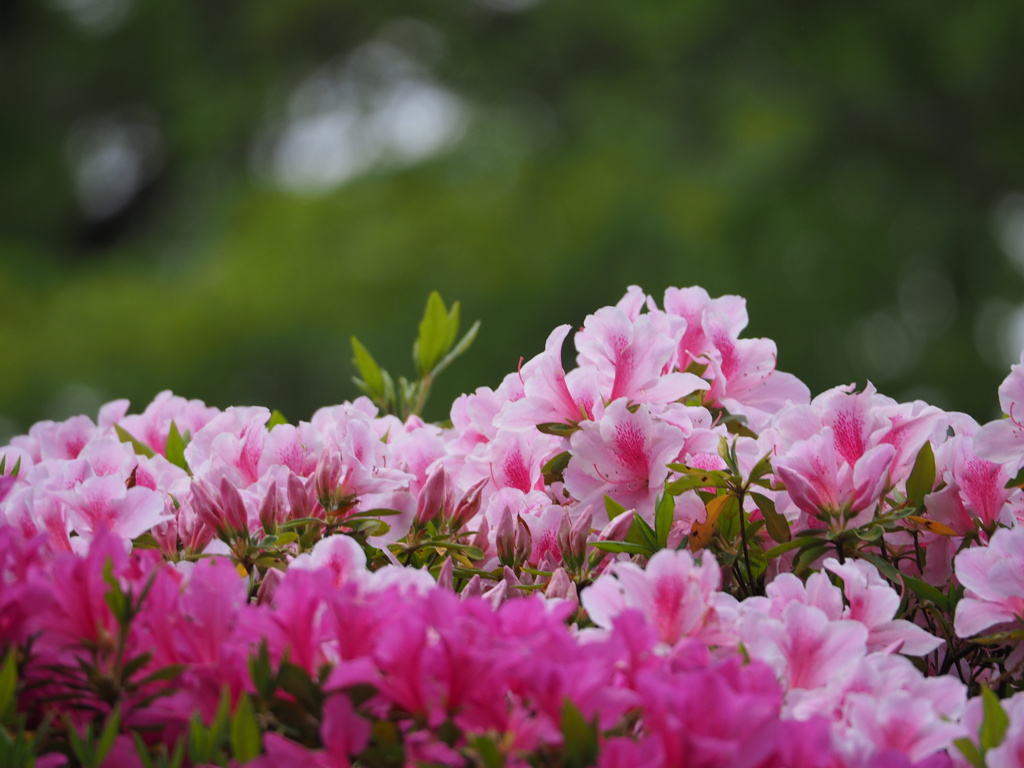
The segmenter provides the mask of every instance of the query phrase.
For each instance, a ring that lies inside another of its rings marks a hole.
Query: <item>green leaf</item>
[[[426,377],[450,348],[453,342],[456,331],[452,332],[451,324],[453,319],[457,330],[458,318],[458,301],[454,304],[450,315],[437,291],[432,291],[428,298],[424,315],[419,325],[418,336],[413,348],[413,356],[421,378]]]
[[[985,762],[983,757],[977,746],[969,738],[964,737],[953,740],[955,745],[974,768],[986,768]]]
[[[760,493],[751,492],[750,496],[754,500],[764,519],[767,532],[774,541],[781,544],[791,540],[791,533],[789,521],[777,511],[774,501]]]
[[[115,618],[120,622],[126,618],[126,611],[128,607],[128,602],[126,596],[116,578],[113,574],[113,567],[112,560],[108,557],[105,563],[103,571],[103,580],[110,586],[105,595],[105,601],[110,608]]]
[[[273,409],[269,420],[266,426],[268,432],[272,430],[275,426],[282,425],[288,425],[289,423],[288,419],[278,409]]]
[[[3,665],[0,669],[0,723],[4,722],[7,711],[13,703],[17,684],[17,666],[15,656],[15,647],[11,645],[4,659]]]
[[[567,437],[580,429],[578,425],[553,422],[551,423],[544,423],[536,425],[537,430],[545,434],[563,437]]]
[[[657,536],[653,528],[638,514],[634,513],[633,521],[626,536],[626,541],[643,546],[653,554],[658,549],[657,542]]]
[[[803,576],[806,572],[818,558],[829,550],[830,546],[818,539],[816,544],[809,545],[800,549],[797,555],[794,559],[792,568],[793,572],[799,576]]]
[[[1020,487],[1024,486],[1024,467],[1022,467],[1016,476],[1007,482],[1004,487],[1007,489]]]
[[[472,745],[477,752],[482,764],[483,768],[505,768],[505,759],[499,751],[492,738],[487,736],[476,736],[471,739]]]
[[[569,768],[587,768],[596,764],[598,756],[598,741],[596,723],[596,719],[592,722],[588,723],[581,712],[570,699],[566,698],[562,707],[561,726],[563,741],[564,767]]]
[[[672,469],[684,473],[683,477],[676,479],[666,485],[666,491],[673,495],[678,495],[688,490],[707,487],[716,488],[726,488],[732,478],[730,474],[723,470],[707,470],[687,467],[683,465],[668,465]]]
[[[234,756],[238,762],[243,764],[252,760],[260,754],[262,750],[260,735],[260,729],[256,719],[251,700],[247,694],[243,694],[240,700],[231,725],[230,737],[231,745]]]
[[[604,496],[604,503],[606,511],[608,515],[609,521],[613,520],[626,511],[625,507],[610,496],[606,494]]]
[[[930,442],[925,442],[918,454],[906,484],[907,497],[913,504],[915,508],[922,508],[924,504],[924,497],[931,492],[934,484],[936,470],[934,453]]]
[[[153,458],[156,454],[154,450],[138,440],[125,430],[118,424],[113,425],[120,441],[131,444],[135,453],[139,455],[143,455],[149,458]]]
[[[110,714],[100,735],[95,748],[94,756],[97,766],[101,765],[113,747],[116,738],[120,730],[121,723],[120,712],[120,705],[118,704]]]
[[[384,380],[381,368],[366,348],[356,337],[351,336],[351,345],[354,353],[353,362],[362,378],[362,382],[356,381],[366,393],[375,400],[384,398],[385,394]]]
[[[765,552],[766,559],[771,560],[788,551],[821,542],[821,538],[817,536],[803,536],[780,544],[772,548]]]
[[[451,362],[467,351],[478,334],[481,323],[478,319],[471,327],[458,343],[435,367],[433,372],[435,376],[449,366]],[[456,321],[454,328],[457,333],[458,322]],[[459,306],[456,302],[455,309]]]
[[[568,465],[571,455],[567,450],[558,454],[543,465],[542,470],[542,474],[545,485],[550,485],[563,479],[563,474],[565,469]]]
[[[674,497],[666,492],[660,499],[656,508],[655,519],[655,530],[658,549],[662,549],[666,547],[669,534],[674,521]]]
[[[1001,745],[1009,725],[1008,717],[995,693],[983,685],[981,691],[983,707],[983,720],[980,730],[979,744],[984,753]]]
[[[591,546],[597,549],[609,552],[625,552],[631,554],[639,554],[647,556],[653,554],[652,550],[647,546],[628,542],[606,541],[600,541],[596,542],[592,542]]]
[[[165,448],[165,454],[168,461],[182,469],[191,477],[192,472],[187,463],[184,452],[187,442],[182,436],[173,420],[170,422],[170,428]]]

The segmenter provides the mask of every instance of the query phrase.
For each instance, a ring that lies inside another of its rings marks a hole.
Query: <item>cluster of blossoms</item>
[[[748,321],[742,298],[671,288],[660,304],[634,286],[618,304],[592,313],[574,336],[576,366],[566,371],[562,357],[570,326],[555,328],[542,351],[501,382],[455,400],[447,427],[386,412],[390,382],[360,347],[367,397],[321,410],[295,426],[264,407],[213,408],[163,392],[138,415],[122,400],[64,422],[41,422],[0,449],[0,765],[282,765],[349,766],[737,766],[753,768],[871,768],[1024,766],[1024,399],[1024,357],[998,390],[1005,419],[981,426],[968,416],[843,385],[814,397],[797,378],[777,370],[775,344],[739,336]],[[434,349],[409,393],[425,395],[432,366],[452,346],[423,335],[418,349]]]

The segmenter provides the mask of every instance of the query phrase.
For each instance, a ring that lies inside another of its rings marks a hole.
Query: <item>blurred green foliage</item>
[[[7,432],[124,395],[139,409],[161,388],[220,405],[260,403],[306,419],[316,407],[356,396],[348,338],[354,334],[395,374],[416,372],[408,351],[429,290],[461,302],[464,321],[483,320],[479,342],[438,383],[426,416],[441,419],[453,396],[499,379],[538,351],[556,323],[575,323],[637,283],[658,298],[667,286],[702,285],[713,295],[735,292],[748,298],[752,334],[777,340],[780,368],[797,373],[813,390],[867,378],[895,398],[919,396],[986,420],[997,410],[995,388],[1008,369],[1008,321],[1023,298],[1022,277],[1007,257],[1008,216],[1024,213],[1024,92],[1023,4],[996,0],[968,3],[697,0],[575,3],[501,0],[300,0],[288,3],[182,0],[14,0],[0,6],[0,96],[7,108],[0,124],[0,406]],[[416,62],[421,76],[460,99],[467,119],[457,142],[421,162],[385,162],[317,195],[288,191],[266,172],[268,137],[289,120],[288,99],[311,73],[383,39]],[[80,185],[83,160],[110,123],[131,127],[137,165],[111,164],[116,201],[91,211]]]

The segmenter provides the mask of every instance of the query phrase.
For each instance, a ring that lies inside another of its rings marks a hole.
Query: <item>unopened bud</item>
[[[545,589],[545,596],[550,599],[569,599],[578,602],[576,588],[574,583],[563,568],[557,568],[552,574]]]
[[[242,497],[239,491],[226,476],[221,478],[220,490],[221,501],[223,505],[225,520],[231,530],[240,533],[249,531],[248,516]]]
[[[256,601],[258,605],[264,605],[272,602],[276,590],[283,580],[283,573],[275,568],[268,568],[262,579],[260,584],[257,590]]]
[[[508,594],[508,586],[506,580],[499,580],[495,586],[484,592],[481,596],[484,600],[488,601],[493,609],[497,610],[500,606],[507,598]]]
[[[505,566],[513,565],[515,560],[515,529],[511,510],[507,505],[502,511],[495,535],[495,546],[499,560]]]
[[[471,545],[485,552],[486,552],[489,546],[489,523],[485,516],[481,521],[479,529],[471,541]]]
[[[563,507],[563,511],[557,531],[556,538],[559,550],[564,560],[567,556],[570,550],[570,538],[572,530],[572,521],[567,508]]]
[[[414,519],[414,527],[423,528],[439,514],[443,515],[445,511],[451,507],[451,485],[448,474],[443,465],[439,464],[430,474],[420,491],[417,500],[417,509]]]
[[[290,472],[286,484],[286,493],[289,504],[289,519],[298,519],[312,516],[313,508],[306,486],[302,478]]]
[[[570,550],[573,556],[577,561],[581,562],[585,561],[587,550],[587,543],[592,527],[593,515],[589,505],[577,519],[571,528],[570,537]]]
[[[260,505],[259,512],[259,518],[265,535],[272,535],[276,533],[277,529],[277,525],[280,513],[280,502],[277,491],[276,481],[272,479],[265,496]]]
[[[483,478],[472,486],[462,497],[456,505],[448,521],[448,527],[453,531],[460,531],[479,511],[481,506],[482,494],[483,489],[491,478]]]
[[[482,596],[483,592],[482,581],[480,575],[475,573],[470,579],[460,594],[463,599]]]
[[[453,561],[450,556],[445,558],[439,571],[437,577],[437,583],[439,588],[454,592],[453,565]]]
[[[507,587],[506,592],[507,597],[512,597],[521,594],[522,590],[517,590],[516,587],[522,586],[522,583],[512,568],[505,566],[503,570],[503,580]]]
[[[191,489],[191,505],[198,518],[212,531],[218,534],[224,530],[224,516],[215,490],[209,482],[200,478],[192,480]]]
[[[632,525],[634,513],[627,511],[620,514],[612,520],[602,529],[598,535],[598,541],[624,541]]]
[[[519,566],[527,562],[532,552],[532,533],[520,514],[517,518],[515,537],[514,557],[515,565]]]
[[[314,485],[316,497],[325,510],[331,510],[335,504],[335,498],[339,483],[342,469],[341,455],[329,449],[325,449],[318,461],[314,474]]]

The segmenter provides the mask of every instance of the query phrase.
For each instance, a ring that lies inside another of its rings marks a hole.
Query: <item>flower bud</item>
[[[480,511],[482,496],[482,491],[491,478],[483,478],[472,486],[462,497],[446,522],[451,531],[460,531]]]
[[[495,541],[495,546],[499,560],[505,566],[513,565],[515,561],[515,530],[511,508],[507,506],[503,510],[496,530]]]
[[[545,589],[545,596],[550,599],[567,599],[578,604],[578,597],[575,583],[571,580],[566,572],[563,568],[557,568],[552,574]]]
[[[631,527],[635,513],[631,511],[627,511],[620,514],[612,520],[602,529],[598,535],[598,541],[624,541]]]
[[[451,508],[451,483],[447,472],[441,463],[432,471],[421,489],[417,499],[417,509],[414,519],[414,526],[421,529],[439,514],[444,515],[445,512]]]
[[[339,483],[342,469],[341,454],[325,448],[319,459],[314,474],[314,484],[316,497],[325,510],[330,510],[334,506],[336,493]]]
[[[439,571],[437,577],[437,583],[439,588],[454,592],[453,567],[453,561],[450,556],[445,558]]]
[[[226,476],[221,478],[220,489],[221,502],[223,506],[225,520],[228,527],[235,532],[248,534],[249,530],[248,519],[248,514],[241,494]]]
[[[488,550],[489,544],[489,523],[485,516],[481,521],[480,526],[478,531],[471,541],[471,545],[485,552]]]
[[[479,597],[483,594],[482,581],[479,574],[474,574],[470,579],[462,590],[461,597],[464,599],[472,597]]]
[[[515,537],[514,559],[516,567],[527,562],[532,552],[532,534],[529,528],[520,514],[517,518]]]
[[[276,481],[272,479],[265,496],[260,505],[259,512],[259,518],[265,535],[272,535],[276,533],[278,520],[280,515],[280,502],[277,491]]]

